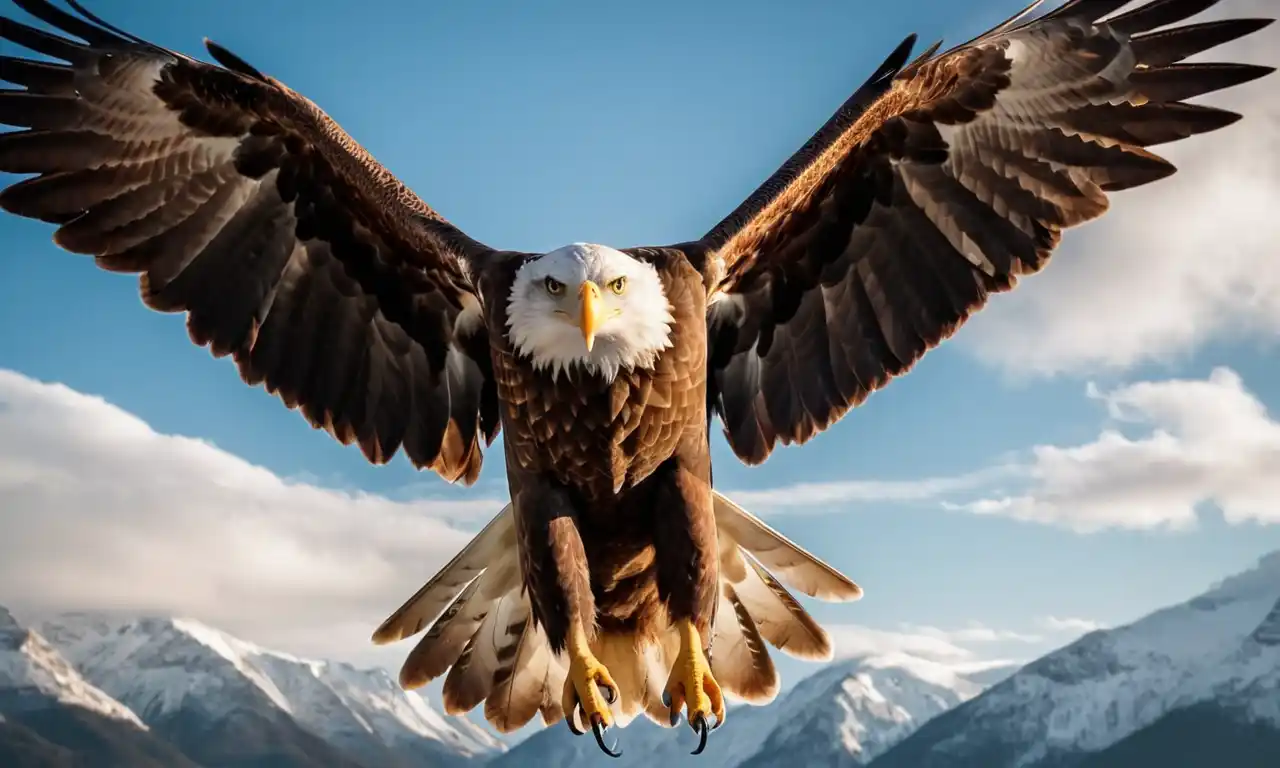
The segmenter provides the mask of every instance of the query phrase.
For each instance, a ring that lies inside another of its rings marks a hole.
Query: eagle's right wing
[[[450,481],[474,482],[482,462],[481,441],[493,440],[500,425],[486,330],[470,271],[494,252],[451,226],[379,164],[313,103],[214,44],[208,48],[223,67],[208,65],[118,31],[72,3],[76,16],[43,0],[14,0],[16,5],[79,42],[0,17],[0,38],[58,61],[0,56],[0,80],[22,89],[0,91],[0,122],[23,129],[0,134],[0,171],[36,175],[0,191],[0,206],[11,213],[56,224],[55,242],[70,251],[92,255],[103,269],[141,274],[142,301],[155,310],[187,313],[190,336],[218,356],[231,354],[246,382],[263,385],[344,443],[356,442],[370,461],[388,461],[401,446],[415,466],[429,467]]]
[[[990,297],[1046,265],[1064,230],[1104,214],[1110,193],[1166,178],[1175,168],[1146,148],[1223,127],[1238,120],[1237,114],[1184,100],[1261,77],[1273,68],[1243,64],[1182,63],[1192,55],[1259,30],[1270,20],[1235,19],[1165,28],[1215,5],[1218,0],[1152,0],[1114,16],[1130,0],[1075,0],[1026,23],[1014,20],[948,52],[907,63],[909,46],[901,46],[820,133],[740,207],[698,242],[681,245],[713,284],[709,314],[709,397],[735,453],[748,464],[765,461],[777,443],[803,442],[828,427],[950,335]]]

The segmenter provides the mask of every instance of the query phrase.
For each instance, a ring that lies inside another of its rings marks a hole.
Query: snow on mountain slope
[[[949,666],[902,653],[867,656],[834,664],[799,683],[785,698],[775,715],[776,724],[759,750],[742,768],[789,764],[818,765],[847,764],[864,765],[906,737],[930,719],[979,694],[986,687]]]
[[[50,702],[82,708],[115,720],[126,722],[142,730],[147,728],[133,711],[90,683],[40,635],[20,625],[7,609],[0,607],[0,698],[7,706],[27,708]]]
[[[740,766],[829,765],[838,760],[860,764],[902,738],[933,715],[980,692],[984,686],[947,667],[904,654],[895,654],[847,660],[826,667],[798,683],[767,707],[737,706],[729,710],[725,725],[714,734],[702,756],[689,756],[697,738],[684,722],[673,732],[640,719],[618,733],[624,756],[608,763],[619,768],[659,765],[666,767],[736,768]],[[542,768],[570,768],[599,758],[594,740],[573,736],[562,724],[532,735],[490,764],[492,768],[535,766]]]
[[[1225,580],[1194,599],[1156,612],[1126,626],[1091,633],[1064,648],[1042,657],[973,701],[939,719],[886,756],[885,765],[952,765],[957,759],[983,755],[984,764],[1030,766],[1066,755],[1098,752],[1153,723],[1172,711],[1209,702],[1280,730],[1280,588],[1280,555],[1279,551],[1262,559],[1255,568]]]
[[[302,659],[256,646],[192,620],[155,618],[119,619],[92,614],[65,614],[42,623],[42,632],[89,678],[151,721],[186,708],[213,720],[266,699],[311,732],[340,745],[371,738],[391,746],[417,741],[435,745],[441,753],[466,757],[486,755],[502,749],[502,744],[476,725],[461,719],[448,723],[417,694],[402,690],[384,669],[358,670],[346,664]]]

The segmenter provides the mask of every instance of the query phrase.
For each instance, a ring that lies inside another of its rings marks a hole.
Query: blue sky
[[[1280,545],[1280,493],[1269,476],[1279,476],[1280,368],[1274,343],[1280,324],[1279,158],[1273,141],[1280,105],[1264,85],[1210,100],[1250,112],[1245,124],[1170,150],[1183,171],[1156,190],[1131,193],[1105,220],[1073,233],[1047,272],[1005,297],[919,365],[806,447],[782,449],[763,467],[742,467],[716,438],[717,484],[743,492],[776,526],[865,585],[867,597],[855,605],[813,607],[824,622],[910,634],[923,627],[980,655],[1029,657],[1071,637],[1061,620],[1115,624],[1189,596]],[[1014,11],[1016,3],[920,1],[868,5],[837,0],[622,4],[461,2],[421,4],[383,0],[347,3],[226,0],[174,9],[99,0],[95,12],[140,36],[194,55],[207,35],[314,100],[434,207],[472,235],[496,246],[536,250],[585,239],[620,246],[695,238],[732,208],[814,131],[907,32],[959,42]],[[395,500],[501,498],[501,452],[491,451],[479,489],[452,488],[398,459],[384,467],[368,467],[356,449],[338,445],[188,341],[182,319],[143,310],[133,277],[98,272],[90,261],[54,249],[47,225],[3,217],[0,228],[0,368],[99,397],[148,423],[157,433],[197,437],[283,478]],[[363,608],[358,619],[376,621],[431,572],[426,557],[420,573],[403,573],[382,608]],[[794,503],[815,489],[770,494],[771,488],[835,482],[823,504]],[[0,582],[0,600],[40,602],[12,579]],[[1244,60],[1260,61],[1261,46],[1234,48]],[[978,624],[1000,636],[985,646],[972,630]],[[1099,438],[1109,428],[1125,436],[1127,447]],[[199,613],[169,595],[158,603]],[[1188,506],[1200,509],[1196,525],[1185,525]]]

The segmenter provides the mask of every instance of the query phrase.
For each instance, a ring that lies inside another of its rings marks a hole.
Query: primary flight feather
[[[262,385],[343,443],[356,443],[371,462],[386,462],[398,451],[449,481],[475,482],[485,449],[502,429],[511,502],[464,550],[377,630],[375,640],[386,643],[427,630],[401,670],[406,687],[444,675],[445,708],[457,714],[481,705],[496,728],[513,731],[537,716],[596,734],[641,714],[673,726],[683,711],[704,742],[712,720],[723,722],[725,697],[767,703],[780,685],[765,643],[802,658],[829,658],[830,639],[787,589],[828,600],[857,599],[857,585],[712,489],[708,429],[715,413],[735,454],[748,464],[765,461],[777,444],[807,441],[950,335],[994,293],[1045,267],[1064,230],[1104,214],[1110,193],[1163,179],[1175,169],[1147,148],[1225,127],[1240,116],[1186,99],[1256,79],[1272,69],[1248,64],[1185,63],[1185,58],[1263,29],[1269,19],[1187,22],[1217,0],[1074,0],[1036,18],[1027,10],[962,46],[911,58],[909,37],[802,148],[741,205],[701,238],[674,245],[618,249],[580,242],[543,254],[494,250],[457,229],[410,191],[310,101],[215,43],[206,44],[217,65],[198,61],[119,31],[70,0],[66,10],[44,0],[12,0],[44,28],[0,17],[0,37],[45,58],[0,55],[0,115],[0,171],[31,176],[0,191],[4,210],[57,225],[54,241],[109,270],[138,273],[146,306],[186,314],[192,340],[234,360],[245,382]]]

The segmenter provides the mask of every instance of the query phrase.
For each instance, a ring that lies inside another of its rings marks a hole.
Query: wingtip
[[[404,636],[397,626],[391,623],[390,618],[374,631],[371,637],[372,644],[379,646],[387,645],[401,640]]]
[[[415,670],[410,669],[406,664],[401,670],[398,676],[398,681],[402,689],[408,691],[416,690],[426,685],[432,679],[417,674]]]
[[[837,574],[844,578],[845,584],[843,589],[826,591],[826,594],[814,595],[814,597],[829,602],[836,602],[840,603],[855,602],[861,600],[864,595],[864,590],[856,583],[841,574]]]
[[[266,76],[259,70],[244,59],[210,38],[204,36],[203,43],[206,49],[216,62],[227,69],[257,80],[266,81]]]

